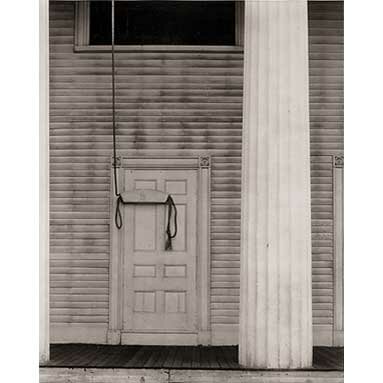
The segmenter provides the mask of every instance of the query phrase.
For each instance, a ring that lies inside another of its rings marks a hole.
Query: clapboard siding
[[[214,326],[238,325],[239,303],[241,163],[243,52],[233,50],[222,52],[118,52],[116,60],[116,114],[118,137],[118,152],[122,155],[172,155],[185,156],[208,152],[212,157],[211,186],[211,321]],[[67,2],[50,2],[50,142],[51,296],[51,321],[60,324],[73,324],[108,323],[109,223],[110,159],[112,154],[111,53],[89,52],[75,53],[73,49],[74,37],[74,4]],[[310,50],[310,115],[312,162],[313,294],[314,324],[331,325],[333,316],[333,234],[332,154],[338,154],[343,148],[343,72],[341,7],[309,2]]]
[[[308,5],[309,17],[309,72],[310,94],[310,118],[311,150],[312,154],[320,155],[325,154],[338,154],[343,151],[343,74],[344,70],[343,49],[343,2],[310,1]]]
[[[309,82],[311,161],[312,220],[312,250],[313,272],[312,277],[313,299],[313,324],[321,326],[332,326],[334,314],[334,274],[333,197],[333,155],[343,154],[343,16],[343,2],[312,1],[308,3],[309,11]]]
[[[331,325],[333,322],[333,194],[333,177],[332,172],[333,164],[331,155],[325,156],[311,156],[311,179],[312,201],[312,258],[313,270],[312,274],[313,308],[313,325]]]
[[[51,260],[51,318],[54,322],[78,324],[100,322],[107,323],[108,274],[110,159],[112,151],[111,126],[111,58],[109,53],[73,53],[74,4],[53,3],[51,9],[50,106],[51,128],[50,142],[51,156]],[[239,267],[241,152],[243,52],[209,52],[191,53],[172,52],[118,53],[116,61],[116,106],[118,130],[118,150],[120,154],[157,154],[190,155],[209,152],[212,156],[212,239],[211,243],[213,276],[223,281],[212,282],[212,302],[226,296],[239,293],[239,284],[226,277],[226,270],[235,274],[238,280]],[[212,317],[218,320],[223,315],[237,320],[239,309],[225,304],[223,312],[220,307],[212,308]]]
[[[109,180],[108,156],[87,157],[75,150],[74,156],[62,155],[59,145],[55,143],[55,137],[58,137],[57,143],[64,137],[71,142],[76,136],[76,126],[65,120],[65,105],[63,112],[63,124],[55,124],[59,109],[54,89],[62,89],[61,80],[56,72],[55,63],[61,61],[55,59],[55,52],[62,52],[66,58],[73,58],[73,4],[52,3],[50,9],[50,50],[51,54],[50,65],[50,117],[51,121],[50,148],[50,217],[51,221],[50,248],[50,319],[53,324],[108,323],[109,279],[108,275],[109,255],[109,229],[107,201],[109,190],[105,185]],[[64,65],[69,70],[75,64],[70,60]],[[62,104],[68,101],[74,102],[70,96],[68,100],[61,100]],[[63,128],[67,128],[67,135],[61,133]],[[92,122],[92,128],[97,120],[95,117]],[[73,85],[72,81],[68,81],[67,85]],[[88,99],[85,93],[83,98]],[[69,92],[74,91],[69,87]]]

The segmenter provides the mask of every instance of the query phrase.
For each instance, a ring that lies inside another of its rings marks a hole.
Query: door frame
[[[185,339],[185,343],[189,343],[191,338],[194,344],[209,345],[211,342],[210,309],[210,202],[210,179],[211,159],[209,155],[183,157],[169,156],[122,156],[117,158],[116,163],[118,173],[126,169],[142,170],[146,169],[153,170],[197,170],[197,228],[196,281],[196,299],[197,331],[194,337]],[[119,231],[114,224],[114,217],[116,205],[116,199],[113,188],[114,183],[110,182],[110,253],[109,276],[109,323],[107,337],[107,344],[117,344],[121,343],[123,312],[122,304],[123,300],[123,276],[122,235],[123,231]],[[123,190],[122,177],[119,177],[119,190]],[[111,181],[113,180],[113,157],[111,163]]]

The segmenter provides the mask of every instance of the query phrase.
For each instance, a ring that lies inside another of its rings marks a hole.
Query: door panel
[[[197,172],[193,170],[125,170],[124,177],[125,190],[144,189],[154,189],[171,193],[177,208],[178,216],[178,229],[177,236],[172,240],[173,250],[165,251],[167,215],[167,205],[124,205],[124,217],[122,249],[124,269],[124,277],[123,294],[124,298],[123,321],[123,331],[129,332],[178,333],[196,331],[196,235],[197,213]],[[172,221],[171,229],[175,228]]]

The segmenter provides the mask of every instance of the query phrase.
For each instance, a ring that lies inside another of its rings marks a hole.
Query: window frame
[[[243,50],[244,20],[244,5],[243,1],[235,1],[235,45],[115,45],[115,51],[199,51],[224,51]],[[80,1],[75,3],[75,18],[74,49],[75,52],[100,52],[111,51],[111,45],[89,45],[90,33],[90,1]]]

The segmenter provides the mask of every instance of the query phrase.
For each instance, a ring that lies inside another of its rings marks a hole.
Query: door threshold
[[[127,333],[121,332],[121,344],[130,345],[194,345],[198,345],[198,333],[187,333],[183,332],[171,333],[136,332],[131,332]]]

